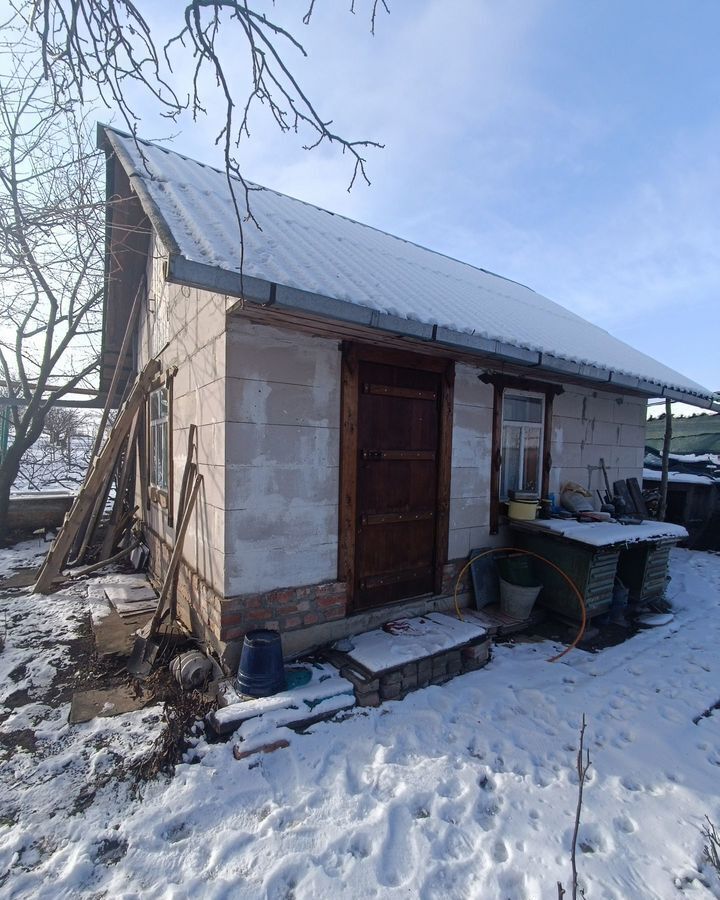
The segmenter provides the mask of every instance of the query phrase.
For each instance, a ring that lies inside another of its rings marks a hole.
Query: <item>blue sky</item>
[[[351,163],[328,148],[303,152],[303,136],[282,135],[261,115],[255,119],[251,139],[242,145],[240,158],[250,179],[528,284],[711,389],[720,389],[718,338],[720,334],[720,213],[720,68],[717,63],[720,5],[714,0],[682,2],[634,0],[390,0],[391,16],[379,15],[374,39],[369,33],[368,1],[357,0],[355,16],[343,0],[319,0],[310,26],[299,23],[307,3],[291,0],[269,8],[300,36],[310,56],[294,67],[320,111],[348,136],[379,139],[386,149],[369,153],[370,187],[359,184],[347,194]],[[196,126],[187,120],[173,130],[148,108],[138,129],[150,140],[174,134],[173,148],[208,162],[222,164],[212,142],[217,114]],[[168,20],[166,9],[157,5],[158,23]],[[243,69],[239,63],[233,77],[240,86]]]

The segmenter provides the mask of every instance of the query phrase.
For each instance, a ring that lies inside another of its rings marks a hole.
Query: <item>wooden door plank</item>
[[[365,383],[363,386],[363,392],[369,394],[402,398],[409,399],[417,399],[431,401],[437,401],[437,392],[433,391],[392,386],[379,384]]]

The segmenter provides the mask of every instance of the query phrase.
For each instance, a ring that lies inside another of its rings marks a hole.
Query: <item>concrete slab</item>
[[[347,656],[365,670],[376,675],[394,668],[481,640],[488,632],[478,621],[460,621],[457,617],[438,613],[432,613],[426,616],[388,623],[379,629],[352,637],[353,649],[346,652]]]
[[[156,599],[157,595],[153,588],[145,581],[141,584],[133,584],[127,585],[123,584],[113,585],[109,585],[105,587],[105,593],[110,602],[116,606],[120,603],[138,602]]]
[[[73,694],[68,722],[74,724],[85,722],[97,717],[110,717],[122,714],[145,707],[154,701],[154,694],[135,687],[131,685],[122,685],[102,690],[77,691]]]
[[[352,684],[329,665],[312,664],[307,667],[311,670],[311,680],[307,684],[286,690],[269,697],[246,700],[232,703],[211,713],[207,719],[218,734],[229,734],[245,723],[253,719],[254,725],[247,725],[241,738],[281,726],[297,725],[354,706],[355,700]]]

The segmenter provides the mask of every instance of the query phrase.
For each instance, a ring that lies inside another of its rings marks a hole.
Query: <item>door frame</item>
[[[383,347],[343,341],[341,369],[341,426],[340,441],[338,578],[348,586],[348,613],[356,612],[355,581],[357,514],[359,363],[366,361],[422,370],[441,374],[440,406],[438,424],[438,457],[436,515],[434,593],[441,593],[444,567],[448,556],[450,490],[455,364],[453,360]]]

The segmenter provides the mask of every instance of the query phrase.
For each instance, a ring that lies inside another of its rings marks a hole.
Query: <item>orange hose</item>
[[[533,557],[548,565],[562,576],[576,595],[581,609],[581,622],[579,630],[572,643],[559,654],[547,660],[549,662],[556,662],[578,645],[585,631],[587,620],[586,607],[581,593],[575,584],[566,573],[555,564],[546,558],[534,552],[518,548],[500,547],[486,550],[469,560],[459,573],[454,590],[454,602],[456,613],[460,621],[464,621],[457,599],[460,582],[464,574],[473,562],[489,554],[501,552],[508,552],[519,553]]]

